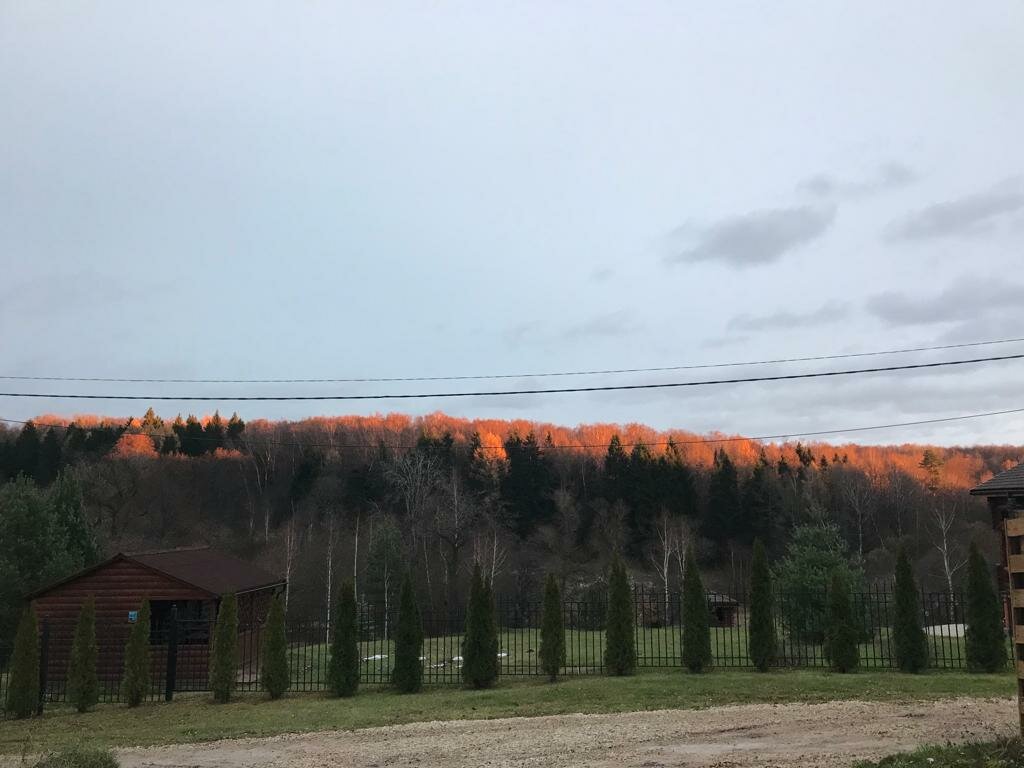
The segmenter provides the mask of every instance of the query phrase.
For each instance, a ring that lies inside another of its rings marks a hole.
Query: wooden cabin
[[[271,596],[286,584],[282,578],[235,556],[206,547],[116,554],[107,560],[43,588],[29,595],[41,626],[49,633],[47,670],[50,682],[63,680],[75,626],[83,604],[91,594],[95,602],[97,641],[100,653],[98,668],[101,678],[119,680],[123,662],[123,648],[132,624],[138,620],[142,600],[150,601],[151,658],[157,668],[171,638],[171,617],[176,615],[175,636],[180,661],[197,676],[194,680],[182,677],[187,687],[198,687],[204,683],[209,640],[222,596],[235,593],[239,605],[239,634],[250,633],[264,621]]]

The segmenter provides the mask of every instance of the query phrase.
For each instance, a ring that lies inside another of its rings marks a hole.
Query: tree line
[[[878,449],[826,445],[694,444],[634,427],[568,433],[540,425],[397,417],[244,423],[238,416],[162,420],[150,410],[139,420],[82,419],[44,428],[32,423],[0,433],[0,539],[29,541],[26,547],[0,552],[0,571],[13,574],[0,598],[0,645],[9,648],[21,595],[113,551],[207,543],[268,564],[287,578],[286,609],[290,616],[329,613],[343,581],[351,581],[358,600],[397,606],[403,566],[414,572],[418,596],[434,615],[457,615],[467,596],[475,563],[497,591],[532,599],[544,590],[537,573],[553,572],[563,595],[576,598],[605,589],[609,564],[619,555],[640,583],[667,593],[680,590],[685,576],[685,552],[692,548],[712,587],[725,592],[748,579],[753,539],[761,539],[772,561],[785,561],[793,547],[837,553],[864,583],[893,579],[899,548],[906,548],[916,578],[929,590],[952,590],[963,582],[971,540],[992,560],[996,551],[984,503],[966,495],[962,487],[1013,461],[1017,449]],[[565,448],[570,438],[584,445],[606,436],[603,447]],[[807,580],[811,576],[780,572],[780,579]]]

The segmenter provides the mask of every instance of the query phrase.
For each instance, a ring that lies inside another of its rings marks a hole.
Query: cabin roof
[[[176,581],[189,585],[216,597],[232,593],[246,593],[275,587],[285,584],[284,579],[235,556],[207,547],[195,547],[132,553],[118,553],[109,559],[73,574],[31,593],[28,597],[34,599],[58,587],[99,570],[117,561],[133,562]]]
[[[978,496],[1000,496],[1020,493],[1024,493],[1024,462],[1014,467],[998,474],[981,484],[971,489],[970,494]]]

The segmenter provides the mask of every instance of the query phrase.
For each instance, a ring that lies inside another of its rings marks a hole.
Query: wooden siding
[[[127,560],[116,560],[91,572],[58,586],[39,596],[33,601],[39,620],[48,619],[53,622],[75,622],[83,604],[90,594],[94,596],[97,616],[97,631],[106,626],[128,626],[128,611],[138,610],[143,599],[183,601],[212,599],[207,593]]]

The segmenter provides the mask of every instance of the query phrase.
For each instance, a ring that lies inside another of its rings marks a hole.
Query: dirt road
[[[1017,725],[1015,701],[1008,699],[959,699],[918,703],[835,702],[823,704],[753,705],[693,710],[424,723],[342,732],[331,732],[194,745],[122,750],[123,766],[198,767],[286,766],[298,768],[329,766],[369,768],[468,768],[477,766],[531,768],[570,766],[660,768],[671,766],[729,767],[758,766],[813,768],[820,766],[847,766],[856,759],[879,756],[923,744],[991,737],[1011,733]]]

